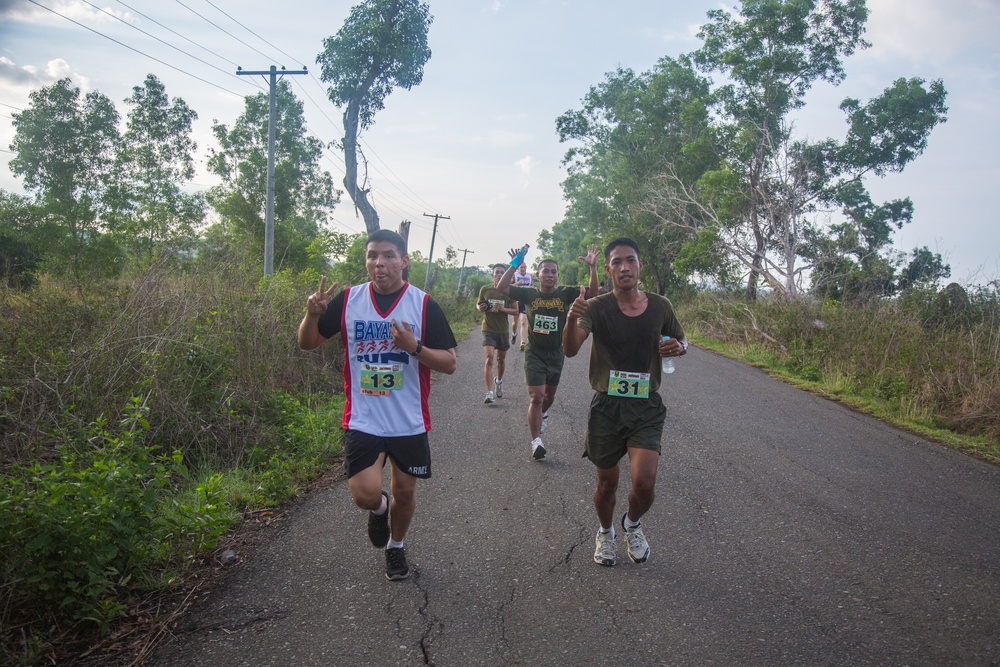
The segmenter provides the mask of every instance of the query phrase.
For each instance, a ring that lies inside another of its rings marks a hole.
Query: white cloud
[[[529,155],[519,160],[515,163],[524,177],[530,176],[533,170],[538,163],[536,159]]]
[[[1000,4],[992,0],[952,0],[946,3],[935,0],[868,0],[870,15],[865,38],[873,45],[867,54],[878,58],[903,57],[919,62],[928,62],[979,49],[995,50],[996,36],[1000,31]]]
[[[70,78],[75,86],[79,87],[83,92],[88,92],[90,85],[89,79],[81,74],[73,71],[71,66],[65,59],[57,58],[49,61],[42,70],[32,65],[19,66],[7,57],[0,57],[0,81],[12,88],[27,91],[50,85],[62,78]]]

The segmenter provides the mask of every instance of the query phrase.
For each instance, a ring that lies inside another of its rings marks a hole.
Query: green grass
[[[926,325],[909,309],[893,303],[853,308],[835,304],[763,302],[750,306],[738,300],[701,295],[694,301],[677,306],[691,341],[704,348],[764,370],[773,377],[828,398],[912,432],[993,463],[1000,463],[1000,364],[997,347],[998,330],[992,318],[959,326]]]

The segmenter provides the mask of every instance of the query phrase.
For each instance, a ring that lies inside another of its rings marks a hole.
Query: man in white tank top
[[[379,230],[370,235],[366,243],[366,266],[371,282],[349,287],[336,295],[337,283],[326,289],[326,276],[322,277],[318,291],[307,299],[307,311],[299,326],[298,341],[301,349],[314,349],[339,332],[344,351],[344,390],[346,397],[343,419],[345,464],[352,498],[360,508],[368,510],[368,538],[375,547],[385,547],[386,577],[391,580],[405,579],[409,574],[403,541],[415,511],[415,480],[432,476],[428,436],[431,426],[428,404],[431,371],[453,374],[457,366],[457,342],[440,306],[427,294],[405,281],[410,263],[402,236],[388,230]],[[390,462],[390,494],[382,490],[385,461]]]

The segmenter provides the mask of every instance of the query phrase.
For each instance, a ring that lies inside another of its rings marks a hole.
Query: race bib
[[[361,384],[360,391],[362,395],[377,396],[387,396],[392,391],[402,390],[403,384],[403,367],[399,364],[365,364],[360,373]]]
[[[488,311],[494,312],[498,312],[502,308],[504,304],[504,300],[490,299],[488,302]]]
[[[558,333],[558,317],[539,314],[535,314],[533,323],[532,332],[539,334],[543,334]]]
[[[613,370],[609,373],[608,395],[631,398],[649,398],[649,383],[650,373],[629,372]]]

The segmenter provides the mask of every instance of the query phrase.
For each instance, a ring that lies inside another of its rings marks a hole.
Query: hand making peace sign
[[[330,298],[338,288],[339,283],[334,282],[329,290],[325,289],[327,277],[322,275],[318,291],[311,295],[307,301],[307,312],[312,315],[321,315],[326,311],[329,304]]]

